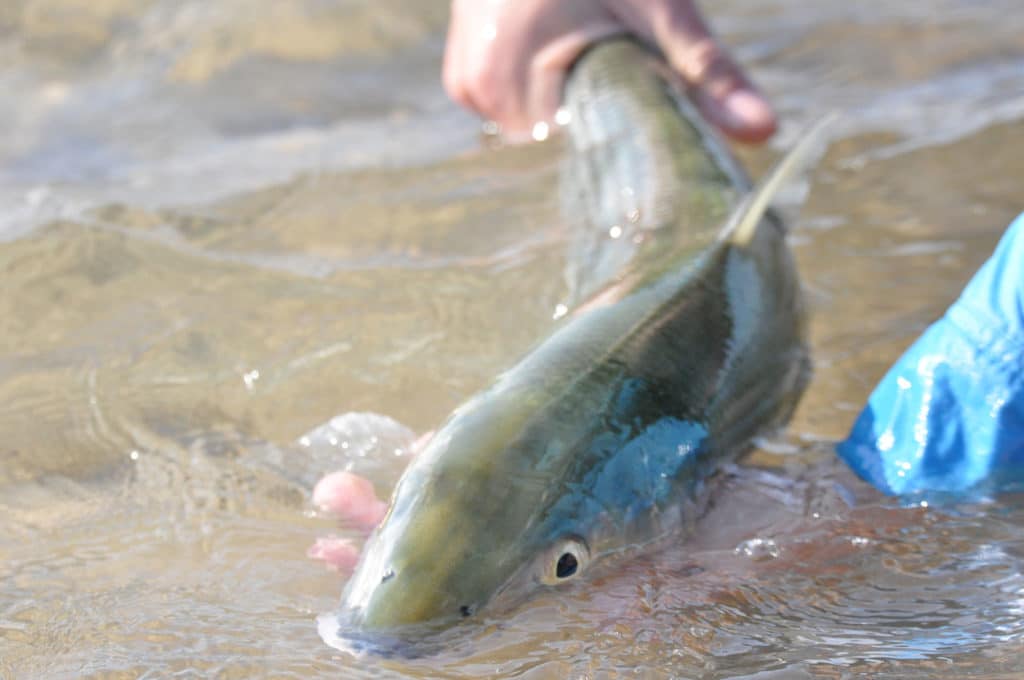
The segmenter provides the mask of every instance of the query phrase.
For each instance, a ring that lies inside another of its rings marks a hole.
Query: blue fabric
[[[1024,482],[1024,214],[1008,228],[992,257],[980,269],[945,315],[925,332],[892,367],[870,397],[846,441],[837,445],[838,454],[862,477],[887,494],[900,495],[945,492],[957,494],[981,487],[991,491]]]

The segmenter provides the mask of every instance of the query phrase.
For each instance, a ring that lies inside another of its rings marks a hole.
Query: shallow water
[[[1015,0],[844,3],[795,0],[727,1],[709,4],[710,18],[779,107],[785,126],[772,147],[743,154],[758,175],[805,123],[834,108],[846,114],[818,171],[792,239],[812,304],[816,376],[786,436],[770,442],[726,478],[694,539],[488,621],[442,655],[413,663],[347,656],[322,644],[314,618],[335,606],[343,579],[303,556],[316,536],[346,531],[308,511],[308,485],[320,472],[347,464],[371,475],[383,490],[393,480],[412,432],[427,430],[545,334],[566,291],[563,275],[568,238],[557,209],[558,143],[494,150],[481,143],[474,120],[446,101],[437,80],[447,3],[390,1],[25,0],[0,10],[0,273],[0,677],[332,676],[351,677],[852,677],[1015,676],[1024,643],[1024,499],[1010,495],[951,507],[901,508],[874,495],[833,461],[829,444],[844,435],[874,382],[909,342],[947,306],[1024,204],[1024,20]]]

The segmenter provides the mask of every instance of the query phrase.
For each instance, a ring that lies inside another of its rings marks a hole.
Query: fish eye
[[[578,569],[578,560],[572,552],[566,552],[561,555],[556,565],[556,576],[559,578],[566,578],[575,574]]]
[[[542,565],[541,581],[549,585],[556,585],[571,580],[582,571],[589,559],[589,551],[586,545],[582,540],[575,538],[569,538],[556,543],[545,553]]]

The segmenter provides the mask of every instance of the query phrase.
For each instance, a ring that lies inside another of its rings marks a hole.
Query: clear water
[[[890,362],[952,300],[1024,202],[1024,20],[1016,0],[839,1],[731,0],[708,4],[710,18],[779,107],[785,124],[775,146],[743,154],[757,175],[809,120],[835,108],[844,112],[795,228],[794,245],[812,302],[816,377],[785,438],[768,443],[728,476],[694,539],[491,620],[443,655],[415,662],[350,657],[321,643],[314,618],[335,605],[343,578],[304,558],[315,537],[346,530],[308,511],[308,485],[320,472],[349,465],[371,475],[383,492],[395,478],[409,437],[432,426],[546,333],[562,295],[567,236],[556,212],[557,143],[496,151],[481,144],[474,120],[446,101],[437,80],[448,3],[353,0],[23,0],[0,9],[0,399],[0,677],[615,677],[1012,677],[1018,672],[1024,642],[1024,499],[1011,495],[943,508],[901,508],[875,495],[833,462],[829,444],[844,435],[868,391]]]

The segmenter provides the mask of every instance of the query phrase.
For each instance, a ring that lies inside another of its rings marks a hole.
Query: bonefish
[[[602,42],[583,55],[571,73],[564,98],[570,113],[567,192],[590,223],[609,222],[609,238],[627,238],[635,249],[603,291],[588,291],[593,299],[489,387],[456,409],[398,481],[387,517],[371,537],[344,594],[338,615],[321,618],[321,634],[329,641],[345,640],[387,651],[528,596],[533,591],[577,580],[599,561],[683,537],[698,516],[702,487],[717,468],[741,454],[755,435],[787,421],[810,376],[800,285],[781,221],[766,207],[782,182],[806,161],[812,144],[801,142],[754,192],[728,150],[679,96],[659,59],[637,44],[624,39]],[[626,192],[630,205],[613,198]]]

